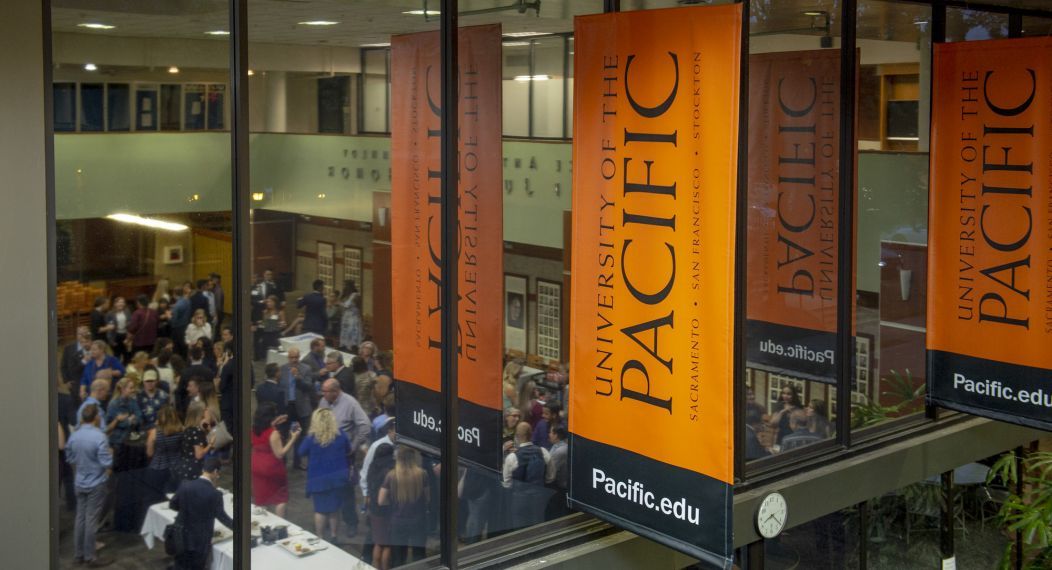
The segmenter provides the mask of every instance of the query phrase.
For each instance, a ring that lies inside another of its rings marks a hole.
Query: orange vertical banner
[[[459,216],[458,301],[458,339],[441,338],[440,145],[441,86],[439,36],[437,31],[393,37],[392,42],[392,264],[394,360],[398,400],[397,413],[399,435],[433,448],[439,447],[441,430],[440,351],[442,341],[457,342],[461,454],[464,459],[495,470],[501,465],[501,376],[503,345],[503,231],[501,129],[501,26],[487,25],[459,29],[459,86],[458,119],[460,158],[458,192]]]
[[[749,367],[832,384],[836,382],[837,288],[839,244],[842,240],[838,227],[840,166],[840,51],[835,49],[750,55],[749,154],[746,357]]]
[[[733,466],[733,349],[736,183],[742,6],[724,5],[594,15],[576,18],[573,166],[573,223],[570,428],[573,435],[570,496],[574,506],[722,567],[730,567]]]
[[[941,44],[935,46],[931,149],[927,338],[930,400],[937,405],[1046,430],[1052,429],[1052,37]]]

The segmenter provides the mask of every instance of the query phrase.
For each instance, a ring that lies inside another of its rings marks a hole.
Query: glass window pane
[[[851,396],[852,429],[863,429],[908,416],[918,416],[924,409],[927,230],[928,146],[931,64],[930,7],[913,4],[867,0],[858,4],[860,63],[857,206],[856,293],[856,363]]]
[[[772,539],[764,541],[764,568],[768,570],[787,570],[798,568],[847,570],[859,568],[860,533],[859,529],[860,519],[857,507],[834,512],[794,528]],[[868,561],[868,568],[887,568]]]
[[[207,89],[207,128],[210,130],[222,130],[225,128],[226,100],[226,84],[209,84]]]
[[[162,84],[161,89],[161,130],[168,131],[176,130],[181,130],[181,98],[182,86],[178,84]]]
[[[205,84],[183,84],[184,104],[183,108],[184,116],[184,130],[202,130],[205,128],[206,106]]]
[[[130,92],[129,85],[125,84],[112,84],[107,84],[107,116],[108,122],[107,130],[112,131],[126,131],[130,130]]]
[[[80,83],[80,130],[85,132],[92,131],[102,131],[104,128],[104,85],[100,83]]]
[[[158,128],[158,93],[156,85],[137,85],[135,92],[135,113],[136,111],[135,123],[137,131],[156,131]]]
[[[1052,35],[1052,18],[1043,18],[1024,16],[1022,19],[1022,30],[1023,36],[1047,36]]]
[[[567,82],[566,57],[572,48],[573,16],[602,12],[602,1],[568,2],[564,10],[492,13],[461,19],[461,35],[473,33],[474,27],[500,23],[502,51],[496,77],[479,75],[479,85],[495,85],[499,92],[478,102],[481,107],[496,100],[503,108],[501,127],[505,137],[499,154],[469,145],[463,147],[461,225],[474,226],[464,254],[479,257],[478,274],[493,283],[461,300],[460,310],[472,327],[477,327],[485,370],[461,370],[461,427],[480,427],[480,440],[460,439],[460,539],[465,545],[481,543],[512,531],[541,525],[571,514],[565,502],[568,483],[567,364],[569,360],[569,270],[572,144],[567,141],[511,140],[520,137],[567,138],[572,84]],[[461,112],[459,131],[479,138],[492,136],[484,109],[481,116]],[[489,61],[480,48],[471,56],[460,54],[461,76],[470,66]],[[491,174],[504,189],[497,195],[473,197],[472,186],[492,187]],[[479,447],[489,460],[479,463]],[[461,296],[475,288],[462,285]],[[465,397],[465,385],[477,392]],[[487,337],[496,338],[496,343],[484,344]]]
[[[837,316],[837,275],[835,256],[842,233],[822,228],[835,228],[839,182],[840,53],[838,48],[839,10],[833,2],[824,2],[805,11],[780,5],[759,11],[751,28],[748,131],[749,195],[746,277],[747,286],[746,375],[747,404],[740,420],[746,425],[746,460],[755,460],[800,449],[835,437]],[[815,202],[823,205],[814,224],[798,224]]]
[[[505,136],[518,137],[529,137],[530,131],[529,123],[530,119],[529,107],[530,103],[530,83],[527,79],[530,74],[530,64],[531,52],[530,43],[528,39],[516,38],[504,39],[502,52],[504,61],[503,68],[502,94],[503,106],[503,131]]]
[[[75,131],[77,125],[76,120],[77,104],[77,85],[74,83],[63,83],[55,82],[53,89],[54,123],[54,129],[57,131]]]
[[[439,449],[406,439],[392,421],[410,388],[394,387],[401,355],[393,355],[393,329],[413,324],[394,322],[393,238],[393,220],[409,213],[392,204],[392,144],[387,125],[388,50],[375,44],[390,44],[393,35],[438,31],[437,19],[402,13],[408,9],[381,3],[319,11],[315,4],[248,1],[249,21],[282,21],[281,30],[250,26],[248,50],[253,69],[249,82],[251,146],[251,289],[256,389],[251,408],[258,427],[250,434],[257,452],[252,456],[253,520],[261,526],[285,524],[299,531],[290,548],[326,548],[301,559],[304,568],[354,568],[362,561],[378,567],[395,567],[439,553]],[[282,564],[290,555],[280,545],[252,550],[256,564]],[[436,391],[426,401],[434,422],[441,418],[441,398]],[[434,96],[440,89],[436,48],[431,88]],[[438,151],[426,155],[425,162],[438,169]],[[272,430],[270,424],[276,416],[288,416]],[[429,357],[406,353],[405,362]],[[429,191],[437,192],[437,182],[425,182]],[[283,57],[288,51],[303,55],[298,58]],[[428,128],[438,128],[427,113]]]
[[[533,136],[547,138],[563,138],[564,113],[563,108],[565,100],[572,94],[563,90],[567,87],[564,66],[566,45],[563,37],[540,37],[533,44],[533,70],[531,119],[533,123]]]
[[[389,122],[388,94],[390,87],[388,73],[388,67],[389,49],[368,49],[363,51],[363,59],[365,66],[362,76],[363,88],[363,125],[362,130],[368,132],[389,132]]]
[[[950,42],[963,41],[971,41],[1006,38],[1009,34],[1008,23],[1009,19],[1007,14],[951,7],[947,8],[946,41]]]
[[[80,82],[79,131],[93,131],[90,136],[62,128],[54,136],[54,166],[58,333],[61,381],[56,411],[67,443],[60,461],[59,567],[73,567],[77,561],[115,562],[114,566],[162,568],[172,563],[163,545],[165,526],[209,507],[196,498],[222,492],[226,515],[233,515],[230,441],[218,436],[223,430],[238,435],[231,416],[234,382],[219,332],[230,304],[212,284],[213,273],[229,284],[233,263],[231,244],[231,140],[226,133],[193,133],[177,137],[154,134],[159,122],[172,129],[180,129],[180,85],[168,85],[162,98],[156,85],[170,79],[169,64],[185,62],[199,67],[196,72],[226,81],[230,43],[222,39],[201,43],[201,33],[225,27],[228,17],[224,4],[203,11],[184,3],[170,3],[165,9],[134,3],[85,0],[75,4],[57,3],[50,9],[53,26],[54,77],[62,95],[55,99],[61,126],[72,127],[72,85]],[[232,559],[231,531],[219,519],[213,555],[220,565]],[[219,465],[215,485],[199,476]],[[151,65],[131,65],[142,53],[151,53]],[[112,458],[100,460],[100,443],[112,448]]]

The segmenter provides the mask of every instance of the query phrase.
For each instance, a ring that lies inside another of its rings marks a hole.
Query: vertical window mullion
[[[946,24],[947,8],[944,0],[935,0],[932,5],[932,23],[929,59],[931,72],[929,74],[929,108],[931,107],[933,98],[934,76],[934,64],[935,66],[934,53],[935,45],[946,41]],[[927,402],[925,404],[925,415],[927,419],[934,420],[938,418],[938,407]],[[931,144],[931,140],[930,131],[931,127],[930,112],[929,115],[929,149]]]
[[[855,285],[854,281],[855,165],[856,150],[855,129],[857,73],[856,48],[856,24],[857,0],[843,0],[842,4],[841,23],[840,153],[841,161],[839,186],[838,243],[837,347],[836,357],[837,367],[837,441],[843,445],[850,445],[850,422],[852,385],[855,374],[854,311]]]
[[[745,371],[746,364],[744,344],[747,296],[746,292],[748,203],[749,83],[749,48],[750,0],[744,0],[742,4],[742,20],[740,60],[738,146],[735,259],[734,296],[733,385],[734,433],[734,465],[735,479],[746,479],[745,406],[746,402]]]
[[[249,183],[248,94],[248,51],[247,0],[229,0],[230,28],[231,142],[232,244],[233,280],[232,289],[234,329],[236,333],[234,373],[238,383],[234,408],[234,421],[241,436],[236,439],[233,446],[234,532],[234,567],[239,570],[250,569],[251,509],[251,467],[247,461],[251,455],[250,422],[252,347],[249,313],[249,289],[251,285],[251,240]]]
[[[441,295],[441,390],[443,401],[442,417],[441,474],[440,528],[441,562],[445,567],[456,570],[458,554],[457,517],[458,446],[457,433],[458,418],[457,337],[458,328],[457,307],[457,261],[458,245],[456,241],[458,222],[458,168],[459,164],[457,138],[458,124],[458,0],[442,0],[440,20],[441,88],[441,262],[440,273],[442,282]]]

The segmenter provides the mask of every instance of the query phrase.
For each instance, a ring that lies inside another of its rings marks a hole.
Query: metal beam
[[[442,0],[440,44],[442,87],[441,110],[441,268],[441,375],[443,443],[441,450],[441,507],[440,528],[441,560],[444,566],[453,570],[457,568],[458,447],[457,431],[458,417],[457,339],[458,335],[458,243],[456,238],[458,229],[458,195],[459,163],[457,138],[458,126],[458,0]]]

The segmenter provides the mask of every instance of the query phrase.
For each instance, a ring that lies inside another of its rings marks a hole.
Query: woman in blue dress
[[[353,280],[345,280],[343,292],[344,296],[341,302],[343,309],[340,332],[340,346],[352,352],[361,344],[363,336],[362,315],[362,299]]]
[[[345,491],[349,482],[350,466],[347,458],[351,452],[351,442],[339,428],[334,415],[330,409],[318,409],[312,414],[308,436],[299,445],[299,454],[308,458],[306,493],[313,499],[314,511],[315,534],[320,537],[328,536],[333,543],[338,536],[338,529]],[[328,535],[323,534],[326,529],[328,523]]]

